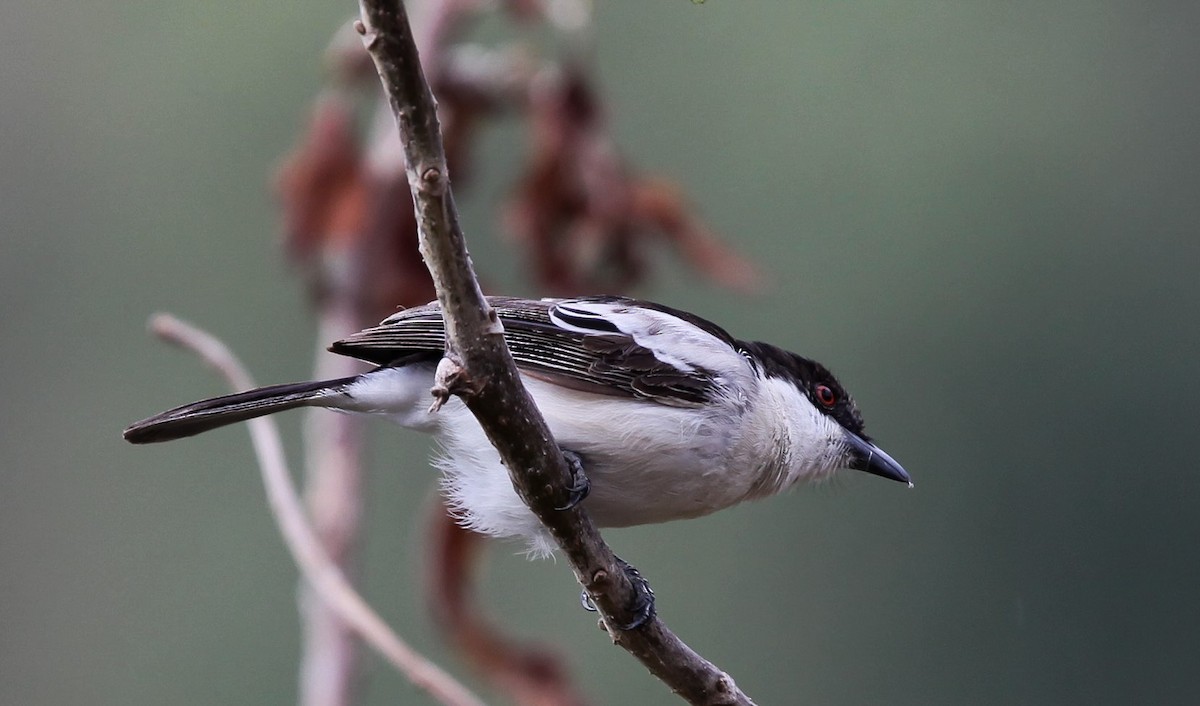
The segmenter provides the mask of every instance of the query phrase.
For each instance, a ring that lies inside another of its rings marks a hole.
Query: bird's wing
[[[744,374],[749,369],[734,340],[719,327],[691,315],[646,302],[616,297],[593,297],[564,300],[534,300],[490,296],[489,301],[503,323],[505,339],[519,368],[527,374],[560,386],[596,393],[643,398],[678,407],[708,403],[720,396],[734,375]],[[444,327],[439,305],[433,303],[398,312],[377,325],[333,344],[329,350],[385,366],[420,352],[441,352],[444,347]]]

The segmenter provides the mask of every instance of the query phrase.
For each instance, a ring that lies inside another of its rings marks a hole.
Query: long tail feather
[[[301,406],[318,405],[323,400],[341,395],[349,384],[357,380],[358,375],[340,379],[275,385],[200,401],[166,411],[130,425],[123,433],[124,439],[135,444],[157,443],[195,435],[218,427]]]

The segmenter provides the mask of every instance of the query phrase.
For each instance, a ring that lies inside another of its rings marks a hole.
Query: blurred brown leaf
[[[533,84],[529,106],[531,156],[506,208],[506,227],[529,256],[537,282],[551,293],[568,295],[589,292],[622,292],[646,279],[648,255],[656,239],[665,240],[696,270],[715,283],[744,292],[755,291],[760,280],[756,268],[725,245],[691,211],[679,188],[665,178],[640,176],[622,158],[605,127],[601,102],[585,71],[575,63],[559,71],[547,69]]]

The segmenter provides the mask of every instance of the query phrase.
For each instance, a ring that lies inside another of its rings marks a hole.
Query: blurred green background
[[[775,2],[663,0],[596,4],[595,57],[621,146],[635,164],[679,178],[714,227],[771,273],[767,293],[751,300],[710,288],[664,258],[659,283],[638,293],[709,316],[743,337],[767,339],[829,363],[857,396],[873,436],[914,474],[916,490],[861,475],[690,522],[606,533],[612,545],[651,578],[665,620],[763,704],[1187,704],[1199,695],[1200,481],[1194,448],[1200,397],[1200,238],[1200,5],[1174,2]],[[166,309],[224,336],[265,383],[306,378],[315,337],[298,282],[277,253],[278,216],[266,185],[320,84],[320,52],[352,3],[122,2],[7,3],[0,16],[0,381],[0,704],[285,704],[294,701],[298,643],[293,568],[269,517],[243,428],[147,449],[124,445],[118,431],[132,419],[225,389],[193,360],[147,338],[145,316]],[[483,599],[519,633],[560,642],[597,704],[675,704],[668,692],[597,631],[563,562],[528,563],[509,545],[490,552]],[[379,425],[374,445],[365,592],[418,647],[463,672],[435,637],[420,596],[421,523],[433,485],[425,438]],[[511,123],[486,134],[464,216],[476,262],[500,291],[528,293],[516,258],[498,238],[496,211],[525,135]],[[373,657],[365,704],[428,703]],[[299,415],[282,420],[296,458]]]

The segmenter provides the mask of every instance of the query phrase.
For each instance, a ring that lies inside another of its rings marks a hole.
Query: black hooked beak
[[[863,471],[885,478],[906,483],[912,488],[913,483],[904,468],[879,447],[854,433],[846,431],[846,441],[849,451],[849,459],[846,465],[852,469]]]

